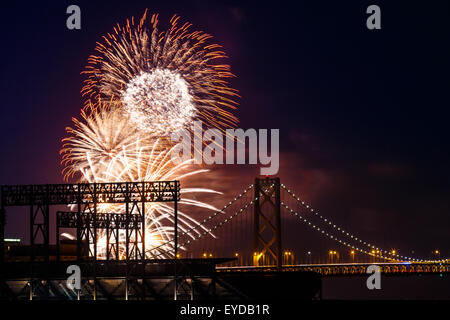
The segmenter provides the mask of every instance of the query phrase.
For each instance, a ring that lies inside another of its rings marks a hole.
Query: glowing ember
[[[131,120],[136,123],[139,129],[157,135],[167,135],[182,128],[188,127],[192,122],[196,110],[189,92],[187,83],[178,73],[165,69],[156,69],[150,72],[143,73],[130,81],[127,85],[126,89],[123,93],[122,98],[124,109],[129,115]]]

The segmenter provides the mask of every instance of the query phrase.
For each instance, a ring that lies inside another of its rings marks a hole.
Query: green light
[[[4,242],[16,242],[18,243],[22,240],[18,239],[12,239],[6,238],[5,237]]]

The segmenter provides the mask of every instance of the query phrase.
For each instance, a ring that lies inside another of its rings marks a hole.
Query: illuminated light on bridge
[[[359,241],[359,243],[365,245],[370,248],[375,248],[381,252],[380,257],[387,260],[397,261],[400,260],[408,260],[418,262],[427,262],[448,261],[446,260],[430,260],[418,259],[406,256],[399,255],[396,253],[392,254],[399,259],[394,259],[384,255],[391,253],[389,251],[377,248],[376,246],[357,237],[334,224],[328,219],[318,213],[318,212],[311,208],[315,215],[316,216],[341,233],[350,238]],[[283,184],[281,184],[281,188],[282,188],[296,200],[302,206],[308,209],[311,207],[303,201],[293,193]],[[291,213],[297,216],[314,229],[318,231],[316,226],[300,216],[299,214],[282,203],[285,208],[291,211]],[[359,251],[366,254],[371,255],[371,253],[357,247],[351,246],[350,247]],[[347,245],[345,241],[340,240],[336,240],[342,244]],[[332,239],[336,237],[330,236],[328,237]]]

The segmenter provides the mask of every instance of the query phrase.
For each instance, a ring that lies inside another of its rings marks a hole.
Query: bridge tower
[[[280,192],[280,178],[255,178],[254,191],[255,196],[254,213],[254,242],[253,265],[260,265],[275,264],[279,269],[282,265],[281,227]]]

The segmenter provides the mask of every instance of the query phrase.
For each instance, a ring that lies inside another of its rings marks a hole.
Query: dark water
[[[419,275],[393,276],[381,275],[381,289],[377,290],[369,290],[366,285],[367,276],[339,277],[324,277],[322,281],[322,299],[342,299],[346,300],[351,299],[384,299],[407,300],[423,299],[430,300],[450,300],[450,274],[435,274],[431,275]]]

